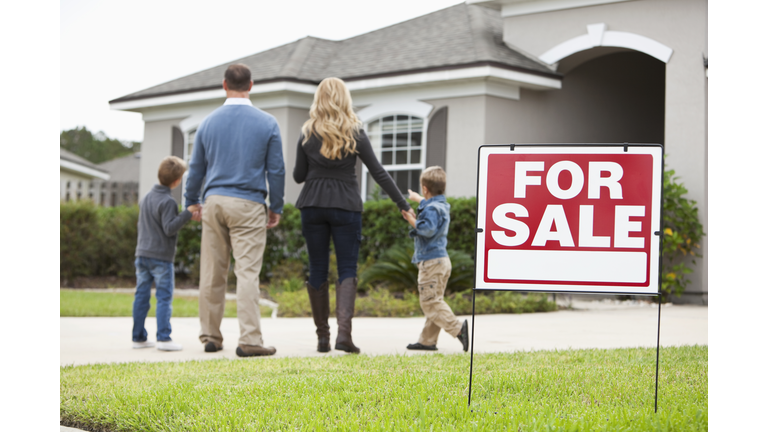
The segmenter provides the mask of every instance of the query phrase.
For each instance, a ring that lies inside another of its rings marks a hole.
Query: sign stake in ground
[[[478,151],[475,274],[473,293],[472,334],[468,404],[471,404],[475,317],[475,295],[477,291],[513,291],[550,293],[611,294],[657,296],[659,303],[657,342],[655,412],[657,408],[661,305],[660,288],[663,174],[664,154],[662,144],[518,144],[481,146]]]

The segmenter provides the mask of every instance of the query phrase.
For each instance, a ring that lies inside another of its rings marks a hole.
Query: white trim
[[[415,100],[405,100],[407,101],[393,99],[370,105],[360,110],[357,115],[361,122],[366,123],[387,115],[409,115],[418,117],[424,119],[428,116],[434,106],[427,103]]]
[[[84,166],[80,164],[66,160],[60,158],[60,168],[61,168],[92,177],[99,178],[103,180],[110,180],[110,175],[92,168]]]
[[[226,99],[226,93],[223,89],[218,89],[201,91],[172,95],[155,97],[130,101],[110,103],[110,109],[117,110],[135,110],[143,108],[186,103],[217,99]],[[314,95],[317,86],[312,84],[308,84],[285,81],[253,85],[250,94],[251,98],[263,94],[286,92]]]
[[[388,77],[374,78],[347,82],[347,86],[351,92],[382,88],[425,84],[461,80],[484,78],[493,78],[523,87],[539,90],[550,89],[560,89],[562,84],[560,79],[547,77],[490,66],[478,66],[466,68],[427,72]]]
[[[526,0],[498,0],[494,1],[482,0],[468,0],[467,4],[478,4],[483,6],[496,7],[500,6],[501,14],[503,18],[514,16],[524,15],[568,9],[605,4],[624,2],[633,0]]]
[[[672,48],[647,37],[632,33],[613,31],[605,31],[605,23],[587,25],[588,33],[563,42],[550,49],[538,58],[548,64],[552,65],[569,56],[598,46],[627,48],[647,54],[665,63],[668,62],[673,52]]]

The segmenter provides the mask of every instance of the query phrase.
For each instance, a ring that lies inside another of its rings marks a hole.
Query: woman
[[[343,81],[337,78],[326,78],[319,84],[309,113],[311,118],[303,125],[298,144],[296,163],[293,174],[296,183],[306,182],[295,205],[301,210],[302,230],[309,254],[310,275],[307,287],[318,340],[318,352],[330,352],[328,277],[330,242],[332,236],[337,259],[338,279],[336,290],[336,312],[338,331],[335,349],[357,354],[361,350],[352,342],[351,327],[357,287],[357,265],[361,236],[361,215],[363,207],[355,171],[358,156],[365,164],[374,179],[396,203],[400,210],[412,211],[392,179],[377,160],[369,140],[352,108],[351,96]]]

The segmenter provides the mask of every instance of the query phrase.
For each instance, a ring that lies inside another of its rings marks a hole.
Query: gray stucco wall
[[[535,56],[539,56],[560,43],[587,33],[586,25],[605,22],[608,31],[630,32],[650,38],[673,49],[673,54],[666,65],[665,116],[665,128],[664,139],[667,167],[675,170],[689,191],[688,198],[696,200],[704,230],[708,232],[706,181],[707,176],[706,95],[707,82],[703,59],[708,56],[707,35],[707,0],[640,0],[504,18],[504,39],[506,43],[518,47]],[[698,261],[688,292],[707,293],[708,242],[705,235],[702,245],[703,259]],[[706,300],[706,295],[697,294],[698,298]]]
[[[173,126],[178,126],[182,119],[175,119],[171,120],[166,120],[149,122],[145,122],[144,129],[144,140],[142,144],[140,163],[139,200],[156,184],[158,184],[157,174],[160,163],[165,157],[171,155],[172,147],[172,130]]]
[[[273,115],[277,120],[280,128],[283,145],[283,155],[285,163],[286,178],[285,181],[285,202],[295,204],[301,190],[302,185],[296,183],[293,179],[293,169],[295,164],[297,144],[301,131],[301,127],[305,121],[309,119],[309,109],[290,107],[280,108],[265,109],[265,111]]]
[[[486,96],[472,96],[459,98],[427,100],[423,101],[433,105],[435,111],[444,106],[448,106],[447,145],[445,170],[447,175],[446,195],[456,197],[470,197],[476,195],[477,160],[478,147],[485,143],[485,130]]]

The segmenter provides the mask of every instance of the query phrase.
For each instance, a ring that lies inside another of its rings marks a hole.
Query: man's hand
[[[401,214],[402,214],[405,220],[409,222],[409,224],[415,228],[416,217],[414,212],[412,208],[407,211],[403,210],[401,210]]]
[[[268,218],[267,229],[270,229],[276,227],[279,223],[281,216],[281,214],[274,213],[271,209],[268,212]]]
[[[417,193],[409,189],[408,188],[408,192],[409,194],[407,198],[412,201],[414,201],[418,203],[420,203],[424,198]]]
[[[188,207],[186,209],[192,213],[192,220],[200,222],[202,218],[202,205],[200,204],[195,204]]]

